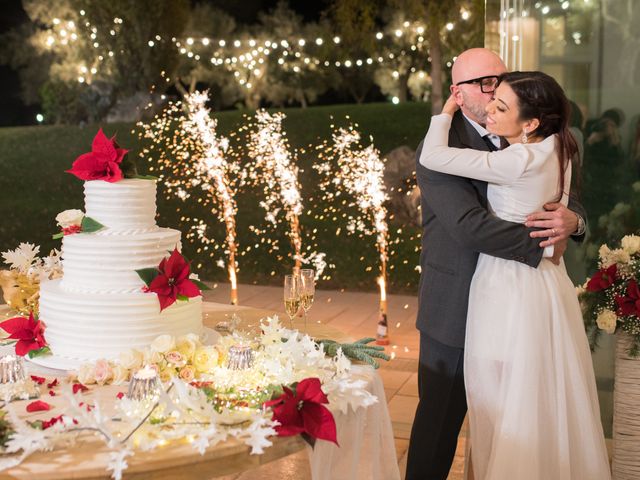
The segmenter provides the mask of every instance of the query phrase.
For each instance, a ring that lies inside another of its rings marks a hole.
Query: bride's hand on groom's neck
[[[455,99],[455,95],[453,94],[449,96],[449,97],[445,103],[444,107],[443,105],[442,113],[451,115],[452,116],[459,108],[459,107]]]

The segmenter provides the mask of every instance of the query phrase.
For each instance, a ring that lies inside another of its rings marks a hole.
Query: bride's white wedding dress
[[[556,266],[544,258],[536,269],[519,262],[480,254],[470,293],[464,364],[471,437],[471,451],[475,480],[606,480],[610,478],[608,459],[601,422],[592,361],[577,296],[563,264]],[[556,135],[538,143],[513,145],[497,153],[447,147],[451,115],[433,116],[419,162],[429,169],[488,182],[488,200],[495,215],[508,221],[523,223],[528,214],[541,210],[544,204],[557,198],[559,178],[558,159],[555,150]],[[565,176],[565,192],[569,191],[571,172],[569,167]],[[561,200],[566,206],[568,198],[565,193]]]

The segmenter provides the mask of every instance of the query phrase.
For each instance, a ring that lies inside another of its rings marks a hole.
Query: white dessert
[[[123,350],[146,347],[159,335],[166,334],[177,336],[189,333],[202,333],[202,298],[198,297],[185,301],[178,301],[161,312],[157,294],[143,291],[144,284],[134,270],[156,266],[180,244],[180,231],[158,227],[155,222],[156,206],[156,186],[153,180],[126,179],[115,183],[111,183],[98,180],[85,182],[86,215],[106,226],[96,233],[81,233],[64,236],[62,243],[63,278],[42,283],[40,297],[40,317],[46,326],[45,337],[54,356],[86,361],[102,358],[116,358]]]

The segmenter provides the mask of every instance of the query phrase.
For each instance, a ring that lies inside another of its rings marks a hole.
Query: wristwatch
[[[580,236],[584,234],[586,230],[586,225],[584,220],[582,216],[574,212],[577,218],[577,227],[576,231],[571,235],[576,236]]]

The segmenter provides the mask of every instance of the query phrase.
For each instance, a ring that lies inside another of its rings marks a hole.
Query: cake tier
[[[157,267],[163,258],[168,256],[171,251],[179,245],[181,235],[179,231],[167,228],[154,227],[151,232],[127,234],[123,232],[116,234],[108,228],[95,233],[66,235],[63,239],[62,250],[62,263],[64,276],[61,285],[63,291],[80,293],[116,293],[139,292],[144,285],[135,270],[145,268]]]
[[[158,298],[154,293],[105,294],[75,294],[61,289],[59,279],[42,283],[40,297],[40,317],[46,326],[45,337],[53,353],[58,356],[87,361],[103,358],[117,358],[119,354],[132,348],[142,348],[148,346],[158,335],[167,334],[176,336],[192,333],[200,334],[202,330],[202,297],[195,297],[186,302],[179,301],[160,313]]]
[[[84,185],[86,215],[113,230],[129,230],[142,231],[153,228],[156,224],[155,220],[156,210],[156,184],[154,180],[131,179],[126,179],[112,183],[100,180],[86,181]]]

